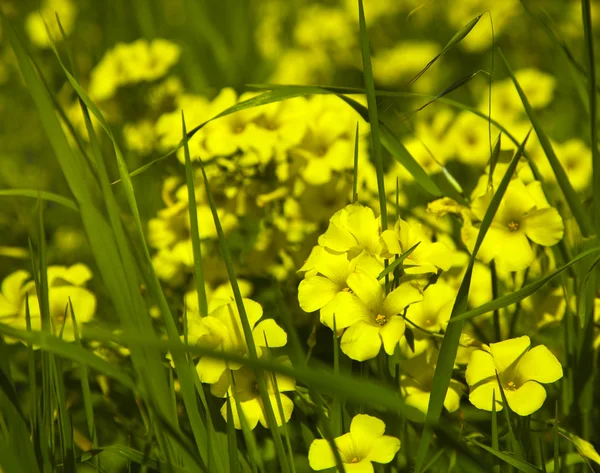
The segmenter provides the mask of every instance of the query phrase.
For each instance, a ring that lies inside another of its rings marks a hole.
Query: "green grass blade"
[[[226,422],[227,432],[228,448],[229,458],[229,471],[232,473],[238,473],[240,465],[238,459],[238,453],[237,438],[233,422]],[[227,419],[233,419],[233,414],[230,402],[227,402]]]
[[[543,470],[530,463],[503,452],[497,449],[495,449],[479,442],[477,440],[471,439],[470,442],[485,450],[501,460],[517,469],[519,471],[526,473],[539,473]]]
[[[449,324],[442,342],[432,384],[432,391],[429,402],[425,425],[421,438],[418,449],[415,467],[415,472],[420,473],[425,460],[430,443],[433,437],[433,426],[437,424],[442,412],[443,404],[450,381],[464,322],[462,321],[457,323]],[[522,154],[529,136],[529,132],[524,141],[519,148],[508,167],[506,172],[497,188],[481,223],[479,232],[454,304],[451,314],[450,321],[462,312],[466,312],[468,301],[468,294],[476,255],[490,226]]]
[[[410,248],[405,252],[398,257],[377,276],[377,279],[380,280],[400,266],[406,258],[408,258],[414,251],[421,242],[418,242]]]
[[[600,247],[595,247],[581,253],[564,265],[558,268],[547,275],[529,284],[518,290],[500,297],[482,305],[478,308],[467,311],[452,318],[449,322],[451,324],[464,321],[493,311],[508,307],[519,302],[529,296],[533,294],[553,279],[580,261],[600,251]]]
[[[477,24],[482,15],[479,15],[470,21],[457,32],[444,47],[440,53],[439,53],[430,61],[428,63],[408,84],[412,84],[418,80],[423,74],[425,74],[432,65],[447,52],[463,40]]]
[[[337,437],[343,434],[342,428],[343,412],[343,406],[339,397],[340,396],[333,396],[330,415],[331,423],[331,429],[333,437]],[[333,370],[334,374],[339,375],[340,371],[340,364],[339,355],[340,351],[335,315],[334,316],[332,336],[333,342]]]
[[[508,429],[508,435],[510,443],[512,447],[513,452],[516,457],[521,460],[525,460],[525,454],[521,445],[514,432],[514,431],[511,419],[511,415],[512,411],[506,397],[498,372],[496,372],[496,377],[500,394],[502,399],[503,411],[506,425]]]
[[[598,149],[598,130],[597,123],[598,119],[597,96],[597,81],[594,50],[594,40],[592,28],[591,3],[589,0],[581,0],[586,58],[586,65],[588,80],[589,110],[590,114],[590,129],[592,157],[592,189],[600,189],[600,153]],[[600,193],[594,191],[593,196],[593,222],[595,226],[597,235],[600,233]]]
[[[380,213],[383,230],[388,229],[387,220],[387,203],[384,182],[383,158],[382,156],[376,96],[370,54],[370,48],[362,0],[358,0],[360,37],[360,44],[362,56],[363,72],[365,87],[367,91],[367,98],[369,121],[371,128],[372,148],[377,177],[378,192],[380,205]]]
[[[208,306],[204,280],[199,229],[198,224],[194,177],[189,150],[185,120],[182,110],[182,124],[184,148],[185,160],[186,180],[188,191],[188,195],[190,223],[190,230],[192,243],[194,264],[194,276],[198,300],[198,304],[200,316],[203,317],[208,315]]]
[[[561,164],[556,155],[549,138],[544,131],[524,92],[516,78],[506,58],[499,47],[498,49],[499,55],[503,60],[509,75],[515,86],[529,118],[534,128],[540,143],[552,168],[558,184],[577,223],[584,237],[592,235],[594,231],[587,214],[577,194],[573,188]]]
[[[558,400],[555,404],[555,421],[553,424],[553,471],[560,472],[560,458],[559,443],[558,420],[559,411],[558,404]]]
[[[219,245],[233,292],[236,305],[239,312],[245,339],[248,347],[248,353],[251,359],[258,360],[257,350],[242,298],[229,249],[220,221],[212,193],[204,167],[200,160],[200,165],[204,180],[206,194],[213,218],[218,237]],[[289,467],[284,449],[269,396],[264,375],[261,369],[256,372],[258,389],[260,393],[269,427],[272,433],[280,466],[283,472],[289,472]]]
[[[355,137],[354,157],[353,176],[353,187],[352,202],[358,202],[358,168],[359,164],[358,160],[359,152],[359,123],[357,122]]]
[[[492,448],[495,450],[499,450],[499,442],[498,427],[497,416],[495,395],[495,391],[492,391],[492,403],[491,424],[491,428]],[[492,473],[500,473],[500,465],[496,462],[492,469]]]
[[[44,191],[33,189],[2,189],[0,192],[0,196],[11,196],[35,198],[39,198],[43,200],[53,202],[63,206],[72,210],[78,213],[79,210],[75,202],[67,198],[51,192]]]

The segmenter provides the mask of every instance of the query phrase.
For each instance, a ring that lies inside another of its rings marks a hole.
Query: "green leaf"
[[[475,26],[478,22],[482,15],[478,15],[468,23],[460,30],[456,33],[444,47],[441,52],[436,55],[412,80],[408,83],[411,84],[417,81],[422,75],[426,73],[429,68],[442,56],[451,49],[463,40],[470,32]]]
[[[600,251],[600,247],[596,247],[583,252],[576,256],[572,260],[543,277],[514,292],[504,295],[484,304],[479,307],[465,312],[452,318],[449,322],[451,324],[464,321],[487,313],[513,305],[538,291],[538,290],[564,271],[585,258]]]
[[[355,137],[354,157],[353,176],[353,187],[352,202],[355,203],[358,201],[358,168],[359,164],[358,160],[359,154],[359,123],[357,122]]]
[[[577,194],[573,188],[566,174],[562,165],[558,159],[549,138],[544,131],[540,123],[523,90],[517,80],[506,58],[499,47],[498,51],[505,65],[509,75],[515,86],[529,118],[534,128],[538,138],[556,178],[558,184],[577,223],[584,237],[588,237],[595,233],[587,215]]]
[[[0,196],[11,196],[37,198],[59,204],[74,211],[78,212],[79,210],[75,202],[67,198],[51,192],[32,189],[4,189],[0,191]]]
[[[432,384],[432,390],[429,402],[425,425],[418,448],[415,469],[416,473],[420,473],[425,460],[430,443],[433,437],[433,426],[437,424],[440,418],[446,394],[451,378],[464,321],[448,324],[444,338],[442,342]],[[529,137],[530,131],[520,146],[508,167],[492,199],[481,223],[477,238],[458,292],[451,314],[450,321],[459,314],[466,311],[468,302],[468,294],[476,255],[491,224],[510,181],[515,171],[523,150]]]

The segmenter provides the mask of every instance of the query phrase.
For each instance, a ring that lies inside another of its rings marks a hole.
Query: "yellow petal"
[[[341,348],[342,352],[352,359],[359,361],[364,361],[370,359],[375,358],[380,351],[382,342],[379,336],[379,328],[373,326],[364,322],[360,321],[347,328],[341,339]]]
[[[373,446],[366,459],[367,460],[385,464],[391,462],[400,448],[401,444],[399,439],[391,436],[384,435],[379,438]]]
[[[502,239],[498,243],[498,251],[495,260],[501,270],[513,272],[523,270],[530,266],[533,262],[534,256],[531,246],[525,234],[521,231],[511,232],[503,232]]]
[[[483,350],[475,350],[471,355],[465,374],[466,380],[469,386],[473,388],[474,386],[483,381],[497,382],[496,379],[496,366],[493,358],[491,354]]]
[[[423,298],[421,291],[410,283],[401,283],[398,287],[388,294],[383,303],[384,314],[389,316],[394,315],[401,314],[404,310],[407,307],[411,304],[422,300]]]
[[[564,226],[562,218],[556,209],[552,208],[545,208],[532,211],[521,221],[522,228],[527,237],[536,243],[545,246],[552,246],[559,242],[563,237],[564,233]]]
[[[395,349],[405,332],[405,322],[403,318],[399,316],[392,316],[382,327],[379,332],[383,343],[384,349],[389,356],[393,355]]]
[[[277,398],[275,394],[269,394],[269,398],[274,414],[277,426],[281,426],[284,422],[285,423],[289,422],[294,406],[293,402],[285,395],[280,393],[279,396],[282,408],[283,414],[283,422],[279,411],[279,407],[277,402]],[[262,425],[267,428],[269,427],[268,422],[266,419],[266,412],[263,407],[263,415],[259,417]]]
[[[356,240],[349,231],[342,227],[337,223],[331,220],[326,232],[319,237],[318,242],[321,246],[335,251],[342,252],[348,251],[352,247],[356,246]]]
[[[371,208],[360,204],[352,204],[345,207],[346,213],[342,213],[342,221],[344,225],[352,235],[356,238],[358,246],[365,249],[374,254],[378,254],[380,249],[379,240],[380,240],[379,227],[379,222]]]
[[[347,281],[348,285],[356,296],[372,311],[376,311],[380,310],[385,296],[385,290],[377,280],[375,277],[369,276],[366,272],[358,271],[349,275]]]
[[[262,321],[254,328],[253,335],[256,345],[266,347],[282,347],[286,345],[287,341],[287,333],[276,323],[274,319],[267,319]]]
[[[546,391],[541,385],[534,381],[528,381],[516,390],[504,390],[506,399],[511,410],[512,410],[519,415],[526,416],[531,414],[541,408],[546,398]]]
[[[502,398],[497,381],[494,377],[492,381],[481,384],[470,392],[469,401],[477,408],[488,411],[492,411],[492,402],[493,394],[495,391],[496,409],[498,411],[502,410]]]
[[[363,302],[356,296],[347,292],[339,292],[332,301],[323,307],[320,312],[320,319],[323,324],[333,330],[334,328],[334,316],[335,318],[335,328],[338,330],[346,328],[360,320],[371,320],[372,314]]]
[[[385,423],[381,420],[372,416],[364,414],[358,414],[352,419],[350,427],[350,433],[352,434],[353,442],[357,443],[361,445],[363,441],[367,443],[371,442],[384,434],[385,430]]]
[[[316,186],[324,184],[330,181],[332,172],[331,167],[327,160],[316,157],[308,160],[306,167],[301,171],[301,175],[307,183]]]
[[[388,252],[393,255],[398,255],[402,253],[402,249],[401,249],[399,240],[397,234],[395,230],[386,230],[381,234],[381,238],[384,243],[386,247]]]
[[[227,368],[225,361],[221,359],[212,358],[205,356],[201,358],[196,366],[197,373],[201,382],[211,384],[217,382],[221,377]],[[234,365],[230,362],[229,366],[232,370]]]
[[[516,373],[522,381],[532,380],[542,383],[552,383],[562,378],[563,374],[562,366],[556,357],[543,345],[539,345],[528,351],[519,361],[516,368]]]
[[[347,278],[350,273],[350,263],[347,258],[346,254],[335,254],[327,251],[323,251],[315,266],[319,273],[320,273],[335,283],[340,286],[345,287]]]
[[[336,463],[334,454],[327,440],[323,439],[314,439],[309,448],[308,456],[309,464],[312,469],[317,471],[334,467]]]
[[[460,406],[460,400],[463,390],[463,385],[455,380],[451,380],[444,401],[444,407],[450,412],[455,412]]]
[[[372,463],[366,459],[359,461],[355,463],[349,462],[351,463],[344,463],[344,468],[347,473],[373,473],[374,469]]]
[[[339,285],[327,278],[322,276],[314,276],[306,278],[300,282],[298,289],[298,298],[300,307],[306,312],[312,312],[321,308],[333,300],[338,293],[343,289]]]
[[[260,407],[257,400],[253,400],[240,403],[241,409],[250,429],[253,430],[258,424],[260,413]],[[227,403],[230,403],[235,428],[241,431],[241,422],[239,417],[235,400],[231,398],[222,405],[221,412],[223,418],[227,421],[229,421],[227,414]]]
[[[84,264],[78,263],[67,268],[62,278],[77,286],[80,286],[92,278],[93,275],[90,269]]]
[[[526,351],[530,345],[530,338],[527,336],[523,336],[496,343],[491,343],[489,347],[497,369],[500,374],[504,373],[510,367],[514,367],[516,362]]]

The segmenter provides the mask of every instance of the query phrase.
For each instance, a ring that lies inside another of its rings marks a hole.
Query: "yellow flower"
[[[452,261],[452,256],[449,248],[443,242],[431,242],[430,238],[426,235],[424,227],[418,223],[410,223],[400,219],[396,222],[394,230],[387,230],[382,233],[381,238],[385,246],[384,255],[399,255],[405,252],[416,244],[420,243],[407,258],[403,261],[404,271],[408,274],[417,274],[436,273],[439,269],[446,271],[451,267]]]
[[[365,414],[358,414],[352,420],[350,427],[350,432],[334,439],[335,445],[339,452],[345,471],[355,473],[362,473],[373,472],[372,462],[383,464],[390,463],[400,448],[400,439],[385,435],[385,423],[379,419]],[[316,471],[335,467],[336,463],[334,453],[326,439],[314,439],[310,446],[308,456],[310,467]]]
[[[406,314],[407,318],[413,323],[422,328],[431,332],[437,333],[441,330],[445,330],[447,323],[449,319],[456,296],[457,290],[442,281],[439,281],[434,284],[429,285],[423,292],[423,298],[422,302],[411,305]],[[403,354],[407,357],[412,357],[424,352],[429,346],[430,337],[422,331],[417,329],[413,330],[414,338],[414,353],[408,346],[405,339],[400,340],[400,347]]]
[[[562,219],[556,209],[549,206],[542,193],[540,183],[535,181],[526,186],[520,179],[513,179],[509,185],[476,257],[487,263],[493,259],[502,270],[509,271],[517,271],[525,269],[533,263],[534,255],[529,240],[544,246],[552,246],[562,239],[564,232],[564,227]],[[475,199],[471,207],[474,215],[482,221],[493,195],[491,188],[484,196]],[[478,231],[477,226],[472,226],[467,223],[463,227],[463,240],[469,249],[473,249]]]
[[[380,232],[380,222],[371,208],[356,203],[347,206],[343,209],[335,213],[330,219],[329,225],[325,233],[319,237],[318,241],[321,246],[338,253],[348,252],[350,259],[359,255],[363,250],[371,255],[375,256],[379,255],[381,251]]]
[[[469,399],[477,408],[492,411],[492,396],[494,391],[498,411],[503,408],[501,394],[499,390],[496,374],[498,374],[507,401],[511,410],[522,416],[527,416],[541,408],[546,398],[546,391],[540,383],[552,383],[560,379],[563,375],[561,364],[551,352],[542,344],[529,350],[531,341],[527,335],[497,343],[490,344],[488,349],[473,351],[466,372],[466,379],[470,389]]]
[[[583,191],[590,185],[592,173],[591,156],[591,150],[584,142],[578,139],[571,139],[566,142],[554,145],[555,152],[559,160],[563,166],[572,185],[576,191]],[[556,178],[552,169],[548,162],[545,158],[539,160],[538,166],[545,179],[551,182],[555,182]]]
[[[487,121],[483,120],[478,116],[470,112],[464,111],[457,116],[449,133],[449,140],[452,144],[460,161],[467,165],[484,167],[490,157],[489,130]],[[492,141],[494,138],[494,129],[492,129]]]
[[[123,128],[123,133],[128,149],[142,155],[148,155],[153,151],[155,143],[155,133],[154,124],[148,120],[144,120],[134,123],[127,123]]]
[[[320,255],[315,263],[316,274],[308,275],[300,284],[298,290],[298,296],[300,307],[306,312],[320,311],[321,323],[334,330],[334,324],[333,316],[338,310],[338,305],[343,303],[352,297],[347,282],[348,277],[356,270],[361,269],[367,272],[370,276],[375,277],[383,270],[383,266],[368,256],[364,251],[350,262],[345,254],[333,254],[324,249],[318,253]],[[341,319],[336,321],[336,329],[340,330],[347,327]]]
[[[348,286],[352,292],[351,296],[338,301],[335,315],[337,327],[348,326],[341,339],[341,351],[354,360],[363,361],[374,358],[380,351],[382,344],[387,354],[392,355],[405,331],[405,319],[400,315],[410,304],[422,300],[421,291],[409,283],[403,283],[386,296],[385,290],[375,278],[362,271],[358,271],[349,275],[347,279]]]
[[[248,354],[248,346],[244,334],[240,315],[236,305],[233,301],[229,300],[216,308],[206,317],[188,320],[188,340],[190,344],[197,344],[218,351],[223,351],[245,356]],[[244,298],[243,302],[259,357],[262,352],[261,347],[283,347],[287,342],[287,335],[272,318],[259,322],[264,312],[260,304],[250,299]],[[210,384],[217,382],[227,367],[225,360],[205,356],[201,357],[196,367],[201,381]],[[238,370],[242,365],[238,363],[230,362],[229,369]]]
[[[209,314],[213,310],[224,304],[229,303],[234,297],[232,287],[228,281],[215,287],[205,283],[205,288],[207,299]],[[200,317],[198,301],[198,295],[195,288],[187,292],[184,296],[184,300],[188,319],[192,319]],[[253,290],[253,286],[251,282],[238,278],[237,280],[240,291],[243,298],[248,298],[251,294]]]
[[[398,361],[401,373],[400,380],[400,389],[406,404],[411,408],[408,412],[411,419],[418,422],[424,422],[427,411],[432,388],[432,384],[439,351],[426,350],[411,359]],[[444,400],[444,406],[450,413],[458,410],[460,403],[460,398],[464,389],[463,385],[452,378]]]
[[[74,341],[74,331],[70,309],[68,305],[70,299],[73,306],[73,310],[79,327],[93,318],[96,307],[96,296],[82,286],[93,276],[88,267],[82,264],[76,264],[70,267],[60,266],[51,266],[47,267],[48,287],[48,294],[52,331],[55,335],[59,335],[64,326],[63,339],[67,341]],[[38,298],[34,282],[26,271],[20,270],[10,275],[3,281],[0,299],[0,321],[22,330],[27,330],[26,315],[26,300],[28,294],[28,299],[32,331],[41,331],[41,315]]]
[[[250,429],[254,429],[259,421],[265,428],[269,427],[263,402],[258,389],[256,374],[250,367],[245,366],[235,371],[225,371],[216,383],[211,385],[211,393],[218,397],[227,397],[226,403],[222,406],[221,411],[223,418],[228,421],[227,403],[231,407],[235,429],[242,429],[235,396],[240,403],[241,409]],[[296,391],[295,379],[283,375],[264,372],[264,377],[270,403],[278,426],[289,421],[294,407],[292,400],[282,392]],[[280,357],[275,360],[282,364],[292,366],[287,357]],[[283,412],[283,420],[280,414],[277,396],[279,396]],[[231,382],[233,377],[234,387]]]
[[[404,41],[395,44],[392,48],[377,52],[372,61],[374,77],[377,82],[387,87],[395,85],[403,79],[409,79],[426,66],[427,62],[438,54],[440,50],[439,44],[431,41]],[[417,84],[421,84],[420,80]]]

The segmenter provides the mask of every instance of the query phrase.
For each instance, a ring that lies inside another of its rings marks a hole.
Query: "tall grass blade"
[[[355,137],[354,157],[353,176],[353,187],[352,202],[354,203],[358,202],[358,168],[359,164],[358,160],[359,152],[359,123],[357,122]]]
[[[501,460],[517,469],[519,471],[526,473],[539,473],[543,470],[530,463],[503,452],[499,450],[495,449],[477,441],[478,440],[471,439],[470,442],[485,450]]]
[[[2,189],[0,192],[0,196],[8,196],[27,197],[45,200],[56,203],[77,212],[79,211],[77,205],[71,200],[67,198],[51,192],[32,189]]]
[[[419,246],[420,242],[418,242],[410,248],[405,252],[399,256],[377,276],[377,279],[380,280],[384,278],[387,275],[392,272],[402,264],[404,260],[410,256],[418,246]]]
[[[464,321],[456,323],[449,324],[442,342],[432,384],[432,391],[429,402],[425,425],[421,438],[418,449],[415,467],[415,472],[420,473],[425,460],[430,443],[433,437],[433,428],[438,422],[442,412],[443,404],[450,381]],[[475,244],[471,255],[452,310],[450,320],[467,309],[469,289],[476,255],[491,224],[510,181],[515,171],[529,137],[530,131],[516,152],[493,196],[488,208],[481,223]]]
[[[367,94],[367,98],[369,122],[371,126],[372,147],[377,177],[378,192],[380,205],[380,214],[383,229],[387,229],[387,205],[384,181],[383,156],[382,157],[377,104],[370,54],[370,48],[362,0],[358,0],[360,37],[360,45],[361,49],[364,81]]]

